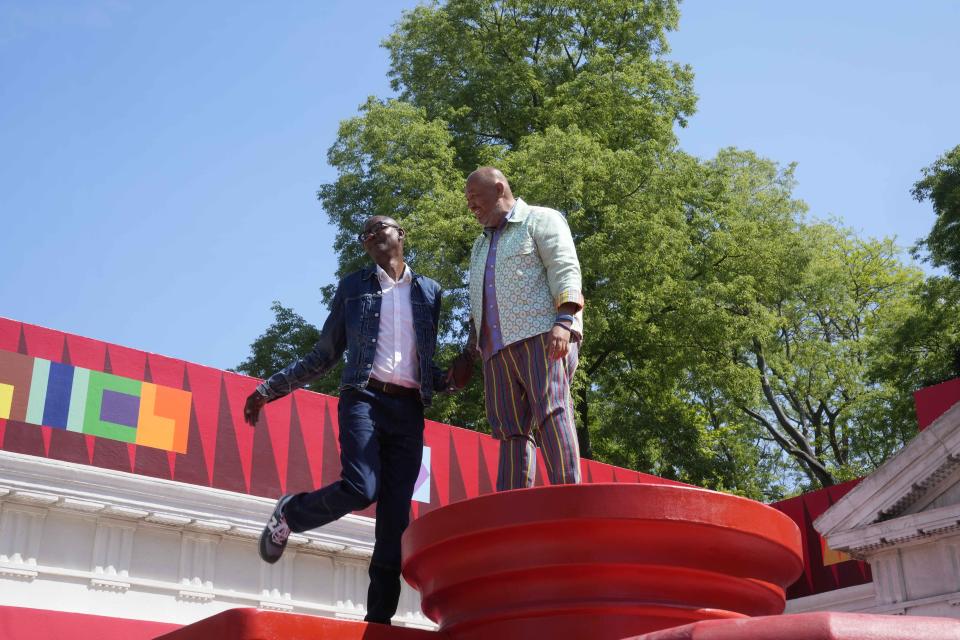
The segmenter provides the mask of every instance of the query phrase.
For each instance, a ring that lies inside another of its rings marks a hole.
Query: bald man
[[[486,413],[494,436],[500,440],[497,491],[534,486],[536,467],[536,444],[540,443],[551,484],[580,483],[580,460],[570,389],[582,336],[582,290],[580,266],[571,233],[564,216],[554,209],[527,205],[522,199],[515,198],[503,173],[494,167],[481,167],[468,176],[465,189],[466,202],[484,231],[472,245],[470,269],[471,342],[468,353],[478,345],[483,362]]]

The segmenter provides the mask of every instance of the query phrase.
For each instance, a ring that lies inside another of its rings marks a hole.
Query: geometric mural
[[[187,453],[191,399],[191,392],[7,351],[0,351],[0,418],[182,453]]]

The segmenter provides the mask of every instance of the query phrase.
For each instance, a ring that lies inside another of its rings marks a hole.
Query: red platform
[[[536,488],[483,496],[437,509],[413,522],[404,537],[404,578],[421,591],[423,611],[441,627],[435,632],[248,609],[231,610],[160,637],[164,640],[708,640],[960,640],[960,622],[952,619],[835,613],[782,614],[785,589],[801,571],[800,534],[793,522],[780,512],[750,500],[690,487],[662,485],[603,484]]]
[[[706,621],[640,636],[632,640],[956,640],[960,639],[960,621],[943,618],[862,614],[827,612],[810,613],[725,621]]]
[[[431,512],[412,523],[404,537],[404,577],[421,592],[423,612],[454,640],[515,640],[531,638],[613,640],[706,619],[780,614],[785,604],[784,590],[802,571],[799,530],[787,516],[758,502],[692,487],[660,485],[593,484],[544,487],[482,496]]]
[[[435,632],[360,622],[259,610],[250,608],[239,608],[226,611],[156,638],[156,640],[445,640],[443,635]]]

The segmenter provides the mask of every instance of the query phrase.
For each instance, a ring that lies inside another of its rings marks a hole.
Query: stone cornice
[[[0,451],[0,500],[9,504],[69,511],[146,525],[249,539],[258,537],[275,501],[270,499],[205,487],[3,451]],[[362,516],[349,515],[318,530],[292,535],[288,544],[299,552],[326,555],[340,555],[351,558],[369,557],[372,551],[374,520]]]
[[[873,526],[897,519],[930,502],[938,487],[960,470],[960,403],[958,403],[912,440],[901,450],[855,487],[816,520],[814,526],[834,549],[845,548],[839,542],[845,532],[857,530],[859,536],[864,536],[864,529],[877,530]]]
[[[845,552],[857,559],[866,560],[871,556],[888,548],[901,547],[909,544],[929,542],[937,538],[955,535],[960,528],[960,522],[956,505],[901,517],[831,534],[827,541],[832,549]]]

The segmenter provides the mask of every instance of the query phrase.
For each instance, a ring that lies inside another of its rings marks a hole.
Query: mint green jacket
[[[562,214],[551,208],[532,206],[517,198],[513,214],[498,240],[495,274],[495,282],[500,324],[504,346],[548,331],[552,328],[559,306],[567,301],[583,305],[581,271],[571,232]],[[485,232],[475,240],[471,251],[469,287],[471,313],[477,344],[482,323],[484,271],[490,244],[489,234]],[[582,313],[577,313],[572,329],[576,335],[582,336]]]

